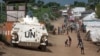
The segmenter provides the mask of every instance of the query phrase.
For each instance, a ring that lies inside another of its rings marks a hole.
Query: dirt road
[[[1,51],[0,52],[1,54],[0,55],[5,56],[82,56],[84,55],[81,55],[80,48],[77,48],[77,42],[76,33],[74,32],[72,33],[70,33],[70,35],[72,39],[72,46],[70,47],[65,47],[64,42],[67,37],[67,35],[50,35],[49,40],[50,43],[52,43],[52,46],[48,46],[47,49],[48,47],[48,51],[44,52],[37,50],[38,49],[35,50],[31,49],[33,50],[29,49],[19,48],[8,47],[5,49]],[[99,53],[95,52],[97,51],[97,47],[90,42],[84,41],[83,40],[85,49],[85,55],[83,56],[96,56],[100,56],[100,51]],[[65,19],[62,18],[56,21],[57,22],[53,22],[51,23],[55,25],[55,27],[61,26],[63,24],[63,20]],[[84,33],[81,33],[81,37],[84,38]]]

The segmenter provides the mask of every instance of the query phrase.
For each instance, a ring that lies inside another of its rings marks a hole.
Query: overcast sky
[[[0,0],[1,3],[2,0]]]

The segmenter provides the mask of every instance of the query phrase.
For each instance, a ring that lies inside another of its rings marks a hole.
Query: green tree
[[[96,7],[96,14],[99,19],[100,17],[100,5],[99,3]]]
[[[53,6],[60,7],[60,4],[55,2],[50,2],[48,3],[44,6],[51,7]]]
[[[100,3],[100,0],[88,0],[88,7],[91,9],[95,10],[95,6]]]
[[[88,3],[90,4],[93,3],[91,4],[96,4],[100,2],[100,0],[88,0]]]
[[[74,6],[76,6],[81,7],[79,6],[85,7],[86,5],[86,3],[82,2],[74,1]]]
[[[38,0],[37,3],[38,6],[40,7],[44,5],[44,2],[40,0]]]
[[[6,21],[6,14],[5,16],[6,10],[5,5],[6,4],[2,3],[2,8],[0,5],[0,23],[2,23]],[[0,2],[0,4],[1,4],[1,3]]]
[[[79,1],[74,1],[74,6],[77,6],[78,2]]]
[[[36,4],[36,0],[29,0],[29,3],[34,6]]]

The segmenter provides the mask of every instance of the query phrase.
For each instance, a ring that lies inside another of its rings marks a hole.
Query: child
[[[69,44],[69,48],[71,45],[72,40],[70,36],[68,34]]]
[[[83,43],[80,44],[81,54],[84,54],[84,48]]]
[[[68,46],[68,39],[66,39],[65,43],[65,47]]]

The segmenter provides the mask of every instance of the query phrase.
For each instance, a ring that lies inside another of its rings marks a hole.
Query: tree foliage
[[[94,10],[95,10],[95,6],[100,3],[100,0],[88,0],[88,8]]]
[[[88,3],[90,4],[93,3],[91,4],[96,4],[100,2],[100,0],[88,0]]]
[[[86,3],[82,2],[74,1],[74,6],[75,6],[82,7],[80,6],[85,7],[86,5]]]
[[[44,5],[44,1],[38,0],[37,3],[38,6],[40,7]]]
[[[0,8],[0,23],[2,23],[6,21],[6,14],[5,16],[6,10],[5,5],[6,4],[2,3],[2,8],[0,5],[1,10]]]
[[[96,7],[96,14],[99,19],[100,17],[100,5],[99,3]]]
[[[60,4],[55,2],[50,2],[48,3],[44,6],[49,7],[54,7],[52,6],[60,7]]]
[[[34,6],[36,4],[36,0],[29,0],[29,3]]]

